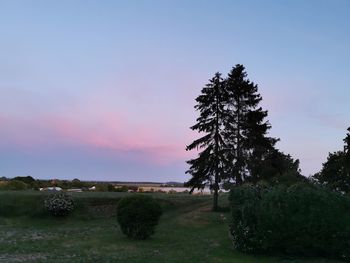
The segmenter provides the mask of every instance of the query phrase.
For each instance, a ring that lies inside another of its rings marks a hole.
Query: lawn
[[[0,195],[0,262],[96,262],[158,263],[162,262],[179,263],[215,262],[220,263],[230,262],[237,263],[295,263],[338,262],[329,260],[315,259],[300,259],[276,257],[267,257],[242,254],[232,249],[232,245],[228,233],[228,224],[229,212],[216,213],[210,212],[211,200],[209,196],[193,196],[182,194],[152,194],[161,202],[164,212],[155,235],[150,240],[136,241],[127,239],[121,232],[116,222],[116,205],[118,201],[126,193],[77,193],[73,194],[77,201],[78,207],[74,214],[66,218],[52,218],[43,212],[42,203],[45,193],[27,191],[17,192],[10,192],[2,191]],[[221,201],[223,206],[227,205],[227,196],[222,196]]]

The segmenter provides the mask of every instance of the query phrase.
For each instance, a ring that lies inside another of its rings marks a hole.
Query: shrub
[[[294,255],[335,257],[350,260],[350,202],[349,198],[319,187],[303,183],[293,185],[289,187],[283,186],[276,186],[269,188],[261,188],[253,186],[244,186],[231,190],[230,199],[232,214],[232,219],[230,228],[235,248],[243,252],[260,253],[280,253]]]
[[[112,184],[108,184],[107,187],[108,192],[115,192],[116,190],[115,186]]]
[[[24,190],[28,188],[27,184],[19,180],[11,180],[2,184],[1,183],[0,189],[3,190]]]
[[[51,214],[55,216],[65,216],[67,215],[74,210],[74,202],[71,196],[68,195],[64,193],[56,193],[48,196],[44,201],[44,205],[47,211]]]
[[[116,188],[115,189],[116,192],[128,192],[129,188],[128,187],[124,185],[125,186],[123,186]]]
[[[139,195],[124,197],[118,204],[117,211],[117,219],[123,233],[130,238],[135,239],[145,239],[149,238],[153,233],[154,235],[155,228],[159,221],[162,211],[160,206],[156,200],[149,196]]]
[[[36,217],[42,217],[46,212],[42,204],[43,202],[43,196],[41,193],[32,191],[18,191],[14,192],[0,191],[0,217],[13,217],[17,216]]]
[[[254,252],[259,246],[259,242],[257,234],[257,207],[259,203],[260,197],[260,192],[258,188],[251,186],[248,185],[236,188],[231,191],[229,199],[230,199],[232,218],[230,230],[231,230],[231,234],[235,248],[241,251],[246,252]]]
[[[14,178],[13,177],[12,181],[14,180],[23,182],[24,183],[25,183],[28,188],[36,188],[34,189],[38,188],[38,185],[36,181],[33,177],[29,176],[18,176]]]
[[[98,183],[100,184],[96,184],[96,191],[103,192],[108,192],[108,184]]]

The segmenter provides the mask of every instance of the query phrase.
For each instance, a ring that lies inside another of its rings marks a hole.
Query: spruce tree
[[[191,166],[187,172],[193,176],[185,185],[192,187],[191,192],[196,188],[204,188],[207,183],[214,192],[214,198],[213,209],[217,211],[218,205],[218,193],[221,183],[233,183],[238,185],[242,183],[249,177],[252,182],[256,181],[260,178],[265,164],[264,161],[267,157],[271,158],[271,153],[275,151],[274,146],[278,139],[267,137],[268,130],[272,127],[266,119],[268,113],[258,106],[262,99],[258,91],[257,85],[249,81],[244,66],[237,64],[230,72],[224,81],[218,72],[201,91],[201,95],[196,98],[197,104],[195,108],[199,113],[199,117],[196,124],[190,128],[196,130],[204,135],[187,146],[187,150],[197,149],[201,150],[197,158],[186,161]]]
[[[276,143],[279,139],[273,138],[267,136],[268,131],[271,127],[270,123],[265,119],[269,113],[267,111],[263,111],[261,107],[249,110],[247,114],[246,127],[245,135],[246,139],[246,143],[245,148],[248,150],[247,167],[251,181],[256,182],[260,180],[263,171],[266,165],[265,159],[270,158],[277,155],[273,154],[278,150],[274,147]]]
[[[237,64],[229,73],[225,83],[225,88],[228,93],[229,98],[229,102],[227,106],[227,118],[225,122],[225,138],[230,150],[229,158],[232,165],[229,172],[234,183],[238,185],[242,183],[249,176],[257,176],[261,167],[259,166],[264,154],[273,149],[277,139],[267,137],[267,133],[271,126],[265,119],[267,116],[267,111],[263,111],[259,104],[262,98],[258,91],[258,86],[252,82],[247,78],[247,74],[243,65]]]
[[[186,161],[190,166],[189,170],[185,172],[192,175],[192,178],[185,184],[191,187],[191,193],[195,188],[202,189],[208,184],[214,193],[213,208],[214,211],[218,209],[218,193],[221,181],[225,175],[225,151],[226,147],[223,136],[223,125],[226,113],[225,108],[227,97],[224,88],[224,83],[220,73],[216,73],[214,77],[209,82],[202,90],[200,95],[196,98],[197,105],[194,107],[199,112],[199,116],[195,125],[190,128],[204,135],[187,146],[186,150],[196,149],[200,151],[197,158]]]

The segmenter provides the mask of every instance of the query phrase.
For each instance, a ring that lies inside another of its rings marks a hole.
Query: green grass
[[[96,263],[101,262],[156,263],[160,262],[179,263],[198,263],[202,262],[233,263],[301,263],[336,262],[328,260],[316,259],[299,259],[246,255],[233,250],[228,233],[228,221],[229,213],[214,213],[210,211],[211,203],[210,197],[204,196],[192,196],[180,194],[169,195],[165,194],[151,194],[161,202],[164,212],[155,235],[150,240],[136,241],[127,239],[121,232],[117,225],[115,217],[116,205],[119,199],[128,193],[77,193],[73,194],[78,204],[78,209],[70,216],[66,218],[54,218],[49,216],[43,211],[42,201],[46,194],[38,192],[23,191],[21,192],[0,192],[0,262],[92,262]],[[227,205],[227,196],[221,196],[222,205]]]

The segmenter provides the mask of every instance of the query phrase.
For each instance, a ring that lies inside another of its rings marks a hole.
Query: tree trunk
[[[214,190],[213,207],[213,211],[218,211],[218,200],[219,180],[219,163],[218,159],[219,145],[219,108],[218,104],[219,100],[218,96],[218,92],[217,90],[216,97],[216,118],[215,137],[215,154],[216,158],[215,171],[215,179]]]
[[[237,125],[236,130],[237,128],[236,135],[236,167],[237,171],[236,178],[236,184],[239,185],[242,183],[242,178],[241,171],[242,167],[241,158],[242,154],[241,153],[241,144],[240,140],[241,132],[241,108],[241,104],[240,97],[237,97],[237,108],[236,112],[237,120]]]
[[[215,211],[218,211],[218,187],[216,184],[214,189],[213,204],[213,209],[211,210]]]

